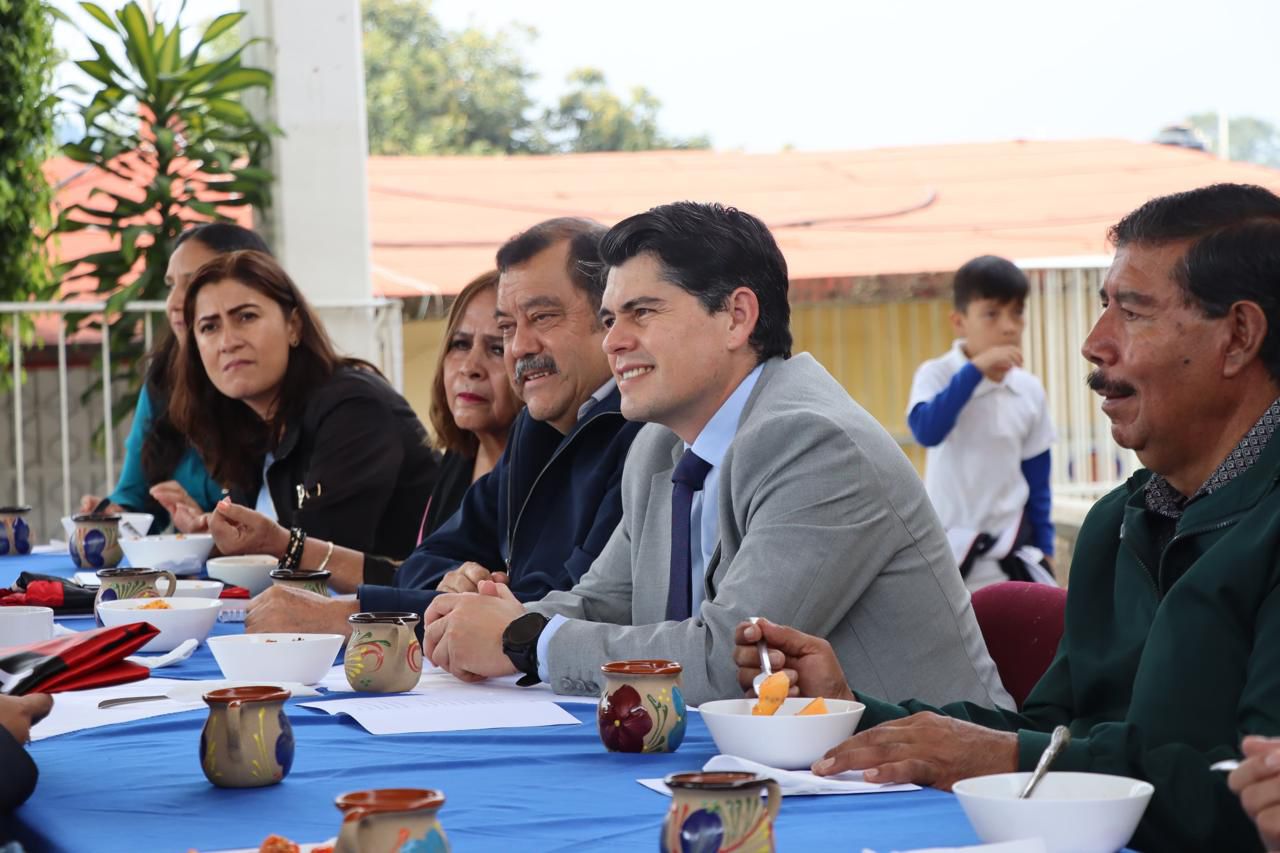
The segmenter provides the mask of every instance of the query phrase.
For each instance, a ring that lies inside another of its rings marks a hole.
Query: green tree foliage
[[[577,152],[638,151],[659,149],[708,148],[710,143],[706,136],[689,139],[667,138],[661,134],[658,123],[659,101],[643,87],[634,87],[627,102],[608,89],[603,71],[591,68],[582,68],[571,73],[567,81],[571,90],[560,98],[557,108],[547,112],[544,121],[552,139],[558,139],[557,150]]]
[[[213,20],[195,39],[184,38],[185,28],[176,20],[170,25],[147,16],[137,2],[128,2],[112,16],[93,2],[79,4],[106,32],[101,42],[85,34],[95,57],[75,62],[98,86],[76,107],[86,128],[82,139],[63,145],[63,155],[121,179],[125,187],[95,189],[87,202],[69,206],[58,214],[57,232],[99,231],[110,235],[113,248],[64,261],[58,268],[65,281],[93,279],[113,318],[128,301],[164,299],[164,275],[175,238],[192,223],[224,218],[227,207],[252,205],[264,208],[269,202],[270,173],[258,165],[267,154],[273,129],[261,125],[239,102],[244,91],[271,86],[272,75],[263,69],[244,66],[240,56],[250,41],[222,55],[207,57],[205,47],[235,27],[246,13],[228,13]],[[127,352],[133,345],[133,329],[119,322],[111,328],[113,352]],[[126,368],[120,375],[136,383],[136,372]]]
[[[534,123],[526,116],[533,104],[525,88],[533,76],[525,67],[516,45],[520,37],[532,38],[532,31],[511,30],[489,35],[473,27],[454,34],[446,31],[425,3],[414,0],[362,0],[367,109],[370,149],[373,154],[484,154],[528,152],[542,149]]]
[[[47,7],[41,0],[0,0],[0,86],[4,94],[0,98],[0,300],[11,301],[48,298],[54,285],[44,241],[51,222],[51,193],[41,167],[51,154],[54,99],[49,92],[55,56],[52,40],[52,20]],[[0,364],[8,357],[8,348],[2,348]]]
[[[1230,152],[1230,159],[1280,168],[1280,128],[1266,121],[1251,117],[1229,118],[1228,132]],[[1218,114],[1213,111],[1190,116],[1187,122],[1204,136],[1211,151],[1218,152]]]
[[[447,31],[431,12],[429,0],[362,0],[364,49],[370,152],[376,154],[505,154],[709,147],[707,138],[669,139],[660,133],[658,123],[660,104],[644,87],[635,88],[627,101],[608,90],[603,73],[594,69],[580,69],[569,75],[569,89],[556,106],[537,115],[528,88],[535,76],[527,67],[519,49],[537,36],[530,28],[513,27],[491,35],[473,27],[456,32]]]

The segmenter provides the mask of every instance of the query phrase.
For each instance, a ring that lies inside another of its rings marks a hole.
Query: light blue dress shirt
[[[267,480],[267,472],[275,460],[273,453],[268,451],[264,459],[262,484],[257,497],[254,509],[259,513],[274,521],[279,521]]]
[[[719,542],[717,504],[720,466],[736,434],[744,407],[761,374],[762,365],[757,365],[740,383],[699,433],[693,444],[685,446],[712,466],[705,479],[702,490],[694,493],[690,514],[691,560],[691,612],[697,614],[704,599],[705,571]],[[538,675],[543,682],[549,682],[547,654],[552,636],[567,619],[558,613],[550,619],[541,634],[537,644]],[[710,511],[703,513],[703,507],[710,507]]]

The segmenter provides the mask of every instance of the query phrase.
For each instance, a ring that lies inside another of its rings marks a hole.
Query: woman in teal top
[[[199,225],[179,234],[164,277],[169,290],[166,300],[166,312],[171,330],[146,357],[146,378],[137,401],[119,480],[109,498],[109,511],[143,511],[155,514],[154,531],[167,528],[174,508],[181,503],[204,512],[210,511],[225,492],[209,475],[198,453],[168,419],[167,405],[172,379],[169,369],[176,359],[178,345],[185,337],[183,306],[189,281],[203,264],[222,253],[245,249],[270,252],[262,239],[254,232],[234,224],[218,222]],[[102,499],[95,495],[82,496],[81,511],[92,511]]]

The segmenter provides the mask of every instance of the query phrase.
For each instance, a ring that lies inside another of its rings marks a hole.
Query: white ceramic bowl
[[[170,571],[177,575],[197,574],[204,568],[206,559],[213,548],[213,537],[208,534],[164,534],[139,538],[120,537],[119,543],[131,567],[144,567]]]
[[[1126,845],[1136,828],[1154,791],[1150,783],[1126,777],[1078,772],[1049,772],[1041,781],[1029,799],[1018,801],[1017,796],[1029,778],[1029,772],[1018,772],[977,777],[956,782],[953,789],[975,831],[983,842],[992,843],[1037,837],[1044,841],[1049,853],[1112,853]]]
[[[207,561],[206,569],[210,578],[220,580],[227,584],[239,586],[248,590],[251,596],[257,595],[273,584],[269,573],[279,565],[277,558],[267,555],[242,555],[213,558]]]
[[[177,581],[177,585],[174,593],[174,597],[215,599],[219,598],[224,585],[221,581],[206,580],[182,579]]]
[[[780,769],[807,769],[830,749],[852,735],[865,708],[862,703],[826,698],[827,714],[798,717],[794,715],[812,700],[803,698],[788,698],[773,716],[752,716],[751,711],[755,699],[719,700],[703,703],[699,709],[719,751]]]
[[[148,622],[160,630],[160,634],[141,648],[142,652],[168,652],[188,638],[204,642],[216,620],[222,604],[218,599],[169,597],[165,598],[144,598],[103,601],[98,604],[98,616],[106,627],[113,627],[143,621]],[[170,606],[166,609],[140,609],[143,605],[160,600]]]
[[[120,514],[123,520],[127,520],[134,529],[144,534],[149,530],[154,520],[154,515],[147,513],[139,513],[125,512]],[[74,533],[75,525],[71,516],[65,516],[60,519],[68,541]],[[121,536],[126,535],[121,528]]]
[[[209,638],[208,645],[225,678],[235,681],[254,681],[272,683],[283,681],[313,684],[321,680],[335,663],[335,659],[346,638],[337,634],[275,633],[224,635]]]

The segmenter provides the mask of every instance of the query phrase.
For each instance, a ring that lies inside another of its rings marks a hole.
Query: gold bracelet
[[[319,566],[314,571],[319,572],[325,570],[334,552],[334,543],[330,540],[327,544],[327,549],[324,558]]]

